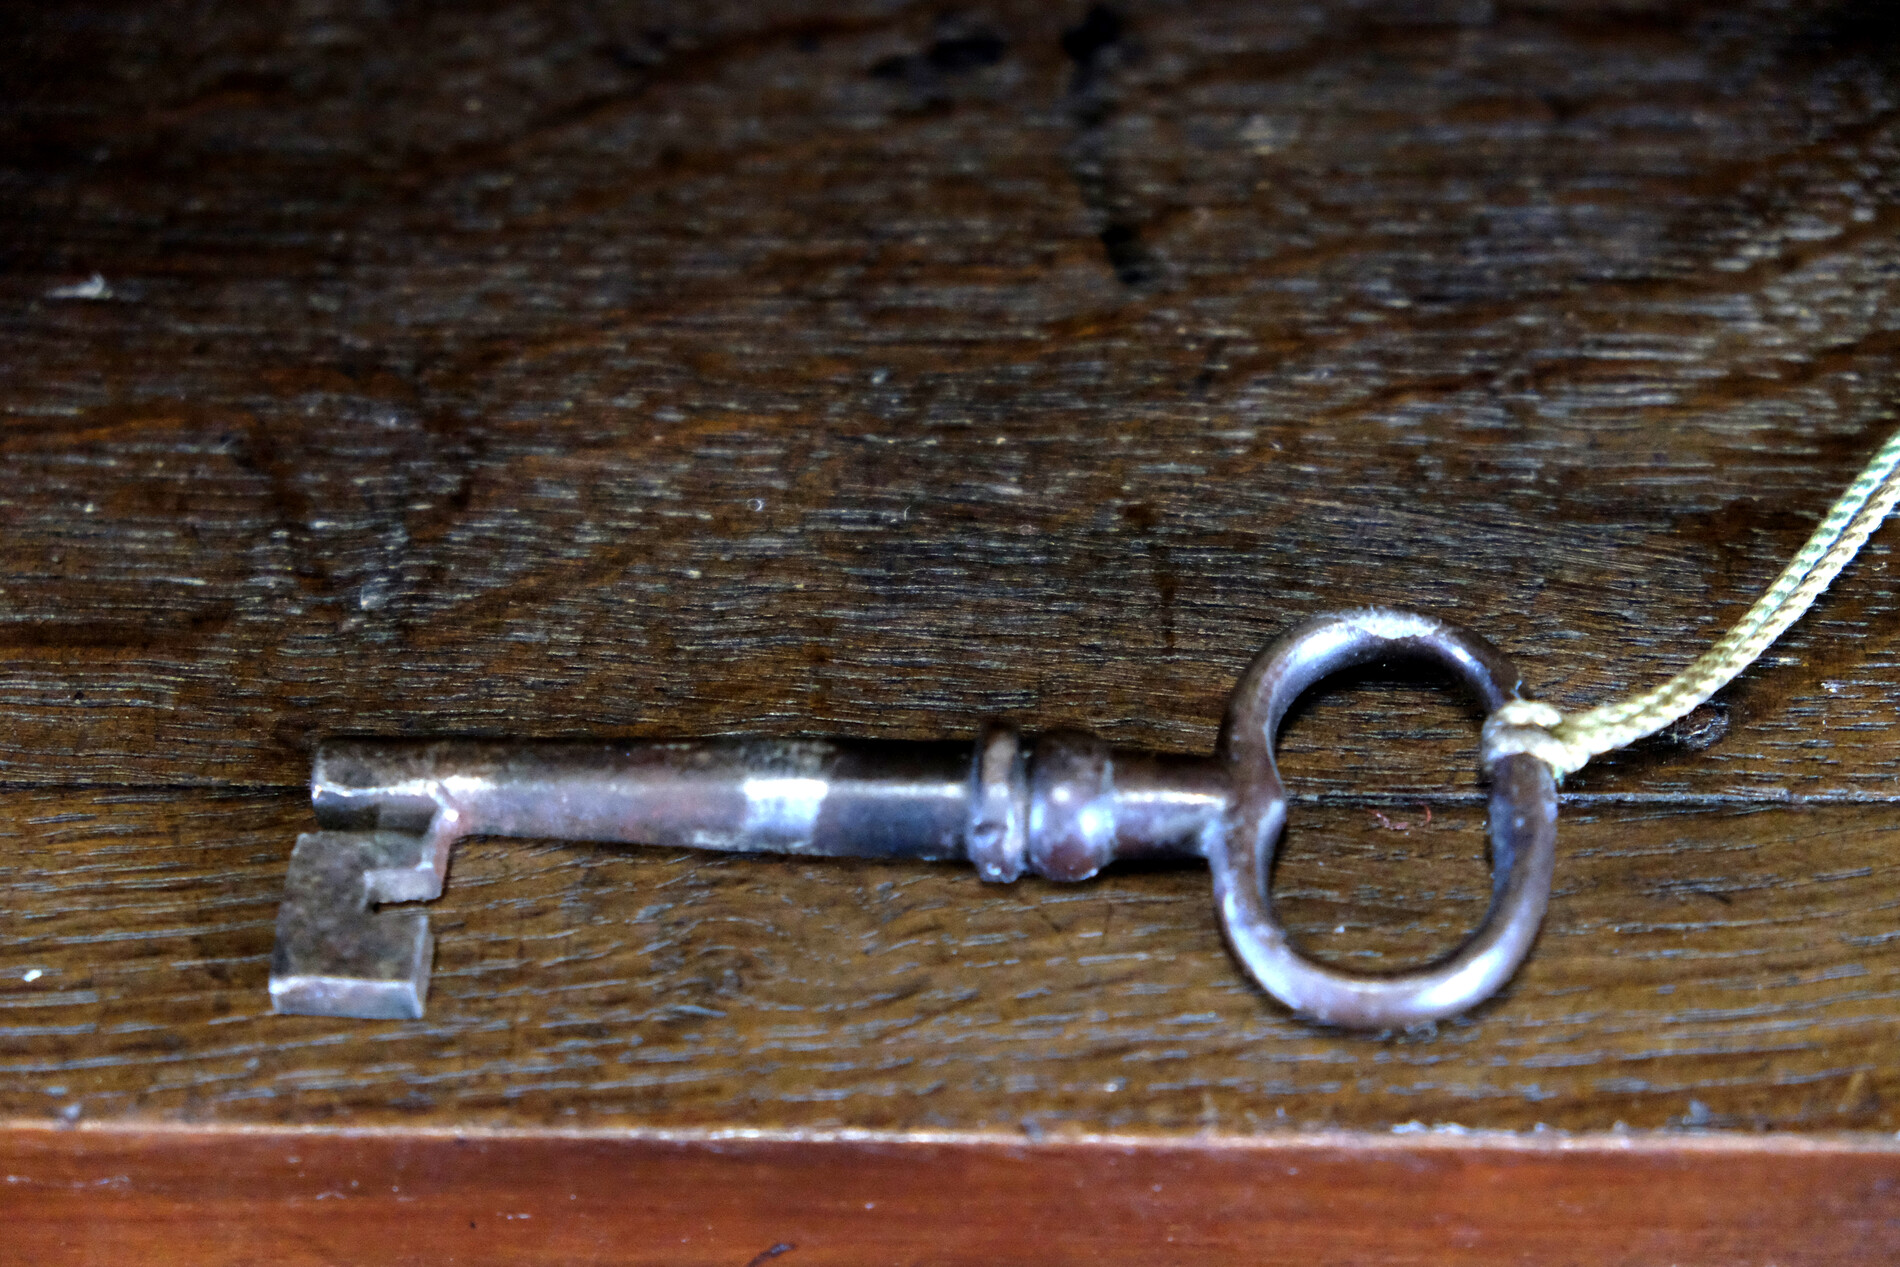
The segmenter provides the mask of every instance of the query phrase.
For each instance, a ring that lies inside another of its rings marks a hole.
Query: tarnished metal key
[[[1217,756],[1199,758],[1126,752],[1079,733],[1054,733],[1028,744],[1008,725],[988,724],[975,743],[875,743],[828,739],[653,742],[333,741],[319,749],[311,786],[319,831],[301,836],[292,854],[269,982],[277,1012],[377,1018],[422,1016],[433,951],[425,913],[377,906],[439,897],[454,842],[470,835],[635,843],[720,851],[970,861],[984,880],[1008,883],[1027,873],[1059,881],[1085,880],[1113,861],[1137,858],[1204,858],[1213,870],[1216,902],[1231,948],[1260,984],[1300,1015],[1366,1029],[1414,1025],[1463,1011],[1504,984],[1530,947],[1547,902],[1554,856],[1556,788],[1549,766],[1529,755],[1504,757],[1490,774],[1494,900],[1482,926],[1453,956],[1427,967],[1384,976],[1345,972],[1299,955],[1275,917],[1266,884],[1285,819],[1285,796],[1274,760],[1274,733],[1294,698],[1325,675],[1356,664],[1409,657],[1438,662],[1463,680],[1489,711],[1518,696],[1516,673],[1488,642],[1451,624],[1409,613],[1373,608],[1314,618],[1262,653],[1236,688]]]

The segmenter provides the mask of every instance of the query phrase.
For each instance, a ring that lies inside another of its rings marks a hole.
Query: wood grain
[[[285,847],[308,811],[281,795],[80,792],[13,794],[0,885],[32,899],[9,922],[0,970],[0,1115],[43,1121],[538,1127],[999,1130],[1036,1138],[1108,1131],[1175,1139],[1308,1129],[1900,1131],[1899,870],[1885,806],[1575,813],[1565,822],[1558,890],[1537,952],[1500,999],[1429,1034],[1357,1036],[1295,1022],[1244,978],[1222,947],[1204,869],[1113,872],[1085,885],[982,886],[961,867],[678,855],[647,850],[479,841],[458,852],[447,896],[429,909],[440,943],[427,1020],[400,1024],[271,1015],[265,982]],[[1488,899],[1477,807],[1399,810],[1301,808],[1276,890],[1296,935],[1335,961],[1373,969],[1420,961],[1455,945]]]
[[[1833,1261],[1892,1232],[1885,1138],[1900,1127],[1892,825],[1900,757],[1892,532],[1879,535],[1803,625],[1688,725],[1588,768],[1567,784],[1556,900],[1540,946],[1504,998],[1432,1035],[1353,1037],[1294,1024],[1242,980],[1220,946],[1201,871],[1121,871],[1088,886],[987,889],[952,869],[703,858],[547,844],[469,844],[433,917],[443,945],[428,1021],[397,1026],[267,1016],[263,984],[274,907],[315,740],[326,735],[969,734],[989,714],[1171,751],[1208,751],[1231,683],[1260,644],[1308,613],[1369,601],[1424,607],[1477,625],[1518,660],[1537,694],[1577,707],[1662,679],[1742,611],[1894,422],[1900,375],[1900,23],[1876,0],[1327,0],[1297,4],[504,3],[430,6],[92,2],[7,7],[0,101],[0,1110],[0,1151],[56,1178],[0,1196],[45,1261],[149,1259],[164,1236],[200,1261],[316,1261],[333,1246],[302,1190],[205,1186],[204,1157],[309,1128],[332,1166],[444,1166],[443,1192],[473,1191],[434,1132],[510,1131],[511,1167],[603,1165],[695,1175],[624,1211],[615,1253],[687,1216],[716,1224],[718,1262],[769,1250],[771,1219],[718,1204],[748,1172],[780,1183],[822,1131],[879,1131],[823,1161],[854,1192],[909,1156],[925,1191],[977,1173],[1001,1217],[1098,1262],[1128,1219],[1013,1206],[1017,1164],[1087,1169],[1113,1135],[1137,1178],[1179,1161],[1216,1188],[1174,1229],[1264,1247],[1309,1261],[1378,1262],[1352,1229],[1405,1227],[1385,1261],[1436,1261],[1456,1227],[1476,1227],[1472,1262],[1548,1248],[1550,1261]],[[1277,890],[1300,937],[1342,963],[1396,967],[1452,946],[1483,905],[1472,711],[1429,680],[1345,681],[1304,705],[1284,737],[1296,832]],[[994,1246],[929,1200],[879,1231],[832,1221],[822,1236],[928,1261],[994,1261]],[[1343,1206],[1312,1186],[1273,1204],[1261,1175],[1332,1130]],[[1440,1148],[1433,1127],[1511,1132],[1510,1161]],[[736,1162],[718,1133],[783,1132]],[[175,1168],[180,1188],[96,1187]],[[1537,1212],[1482,1193],[1546,1192]]]
[[[997,710],[1178,750],[1205,746],[1237,667],[1292,617],[1356,601],[1406,602],[1481,623],[1559,703],[1594,702],[1682,665],[1768,579],[1891,421],[1894,80],[1887,44],[1820,38],[1847,17],[1793,9],[1417,6],[1141,9],[1078,63],[1061,49],[1074,15],[1025,4],[981,19],[1005,46],[994,63],[895,79],[872,68],[936,47],[927,13],[739,8],[625,19],[579,7],[307,22],[205,4],[155,38],[134,10],[67,8],[30,22],[11,136],[0,332],[8,354],[1,756],[13,781],[295,786],[324,732],[671,733],[743,730],[934,734]],[[1895,773],[1890,543],[1880,542],[1798,634],[1728,696],[1730,738],[1688,760],[1651,749],[1581,775],[1577,789],[1643,796],[1889,798]],[[1381,760],[1343,726],[1326,787],[1360,790]],[[98,272],[111,298],[53,298]],[[1380,711],[1408,735],[1442,714]]]
[[[525,1136],[32,1130],[0,1136],[0,1162],[23,1217],[10,1225],[12,1248],[29,1262],[278,1263],[654,1264],[669,1267],[885,1263],[988,1267],[998,1264],[1264,1264],[1270,1267],[1419,1266],[1436,1263],[1720,1267],[1886,1261],[1900,1246],[1890,1213],[1900,1162],[1892,1150],[1737,1141],[1660,1149],[1604,1144],[1556,1150],[1481,1143],[1371,1148],[1312,1138],[1210,1147],[973,1141],[713,1140]]]

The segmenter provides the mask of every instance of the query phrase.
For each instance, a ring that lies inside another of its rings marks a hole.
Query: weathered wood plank
[[[1084,885],[983,886],[961,867],[664,855],[659,851],[481,841],[463,847],[432,920],[441,940],[427,1020],[402,1024],[270,1016],[264,984],[287,846],[307,812],[285,795],[91,791],[8,794],[0,814],[0,1116],[41,1121],[779,1129],[988,1130],[1043,1135],[1248,1136],[1297,1128],[1644,1129],[1688,1126],[1811,1131],[1900,1129],[1900,1044],[1896,1044],[1900,882],[1887,807],[1605,810],[1566,821],[1556,897],[1536,954],[1500,1000],[1432,1034],[1363,1038],[1294,1022],[1245,981],[1223,951],[1202,870],[1115,872]],[[1433,812],[1302,807],[1277,889],[1294,930],[1320,952],[1360,967],[1392,966],[1449,948],[1488,896],[1475,811],[1441,804]]]
[[[926,11],[695,6],[692,16],[478,7],[430,16],[186,6],[158,25],[135,9],[59,5],[24,16],[0,113],[8,268],[1,278],[0,773],[18,783],[297,785],[314,736],[341,731],[576,734],[821,729],[911,735],[966,729],[993,710],[1176,749],[1205,748],[1237,667],[1292,616],[1354,601],[1408,602],[1467,617],[1523,659],[1532,686],[1570,705],[1655,679],[1684,661],[1769,577],[1893,416],[1895,34],[1867,7],[1136,6],[1119,23],[1021,4],[935,28]],[[1617,797],[1891,799],[1899,766],[1890,545],[1879,542],[1801,632],[1726,697],[1728,736],[1699,754],[1660,745],[1585,773],[1572,787]],[[1420,795],[1470,766],[1466,719],[1454,706],[1389,698],[1315,727],[1315,789],[1354,793],[1381,779],[1385,735],[1423,736],[1426,764],[1383,785]]]

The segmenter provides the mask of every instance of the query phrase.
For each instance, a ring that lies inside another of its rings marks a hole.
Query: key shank
[[[1114,751],[1091,736],[1057,732],[1026,748],[1013,728],[993,724],[975,744],[752,739],[663,742],[334,741],[321,746],[313,768],[312,797],[320,832],[303,835],[293,852],[270,981],[274,1006],[279,1012],[375,1017],[421,1016],[431,954],[423,912],[374,910],[375,905],[440,897],[453,843],[469,836],[540,838],[808,856],[973,862],[986,880],[1010,881],[1026,873],[1057,880],[1084,880],[1115,859],[1200,856],[1202,832],[1228,810],[1226,768],[1213,760]]]

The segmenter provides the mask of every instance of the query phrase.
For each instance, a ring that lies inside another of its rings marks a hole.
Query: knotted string
[[[1540,701],[1514,700],[1497,709],[1483,726],[1483,757],[1486,768],[1504,756],[1525,753],[1547,762],[1560,778],[1581,768],[1592,758],[1650,735],[1689,713],[1749,666],[1788,628],[1800,618],[1861,548],[1900,498],[1900,431],[1890,438],[1837,501],[1804,546],[1747,614],[1703,655],[1669,681],[1649,691],[1571,715]]]

